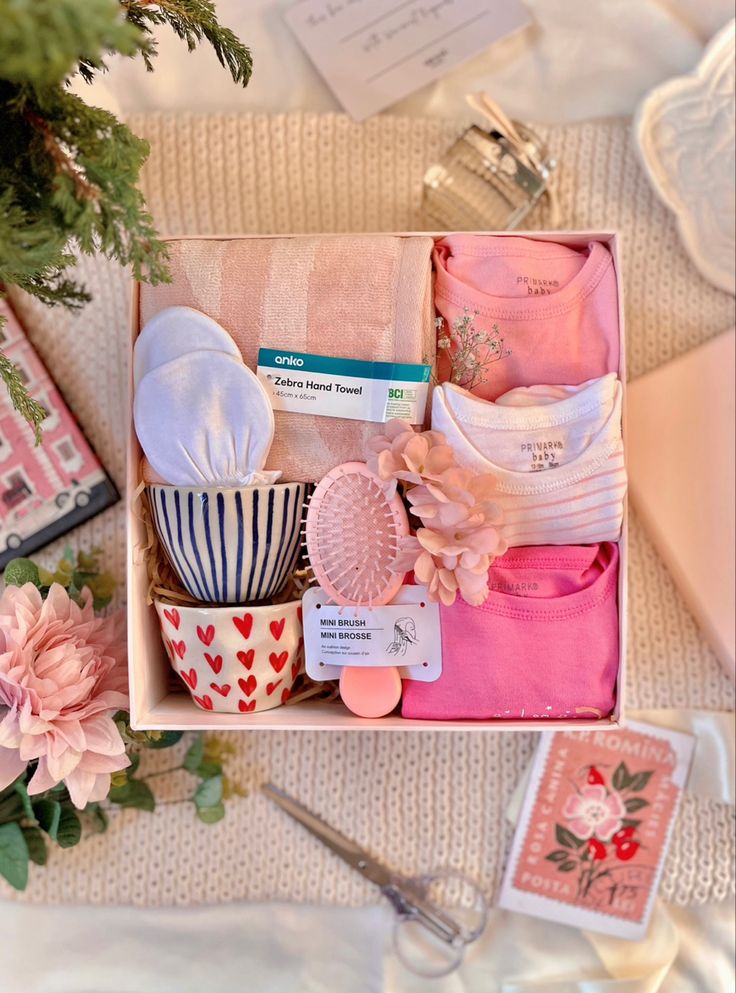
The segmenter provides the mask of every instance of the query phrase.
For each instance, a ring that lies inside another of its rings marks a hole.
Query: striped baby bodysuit
[[[618,540],[621,529],[626,483],[621,423],[622,386],[614,373],[574,386],[535,386],[512,389],[492,403],[451,384],[444,384],[433,391],[432,428],[444,433],[460,465],[496,476],[498,487],[495,499],[504,512],[504,533],[509,547],[526,545],[579,544]]]

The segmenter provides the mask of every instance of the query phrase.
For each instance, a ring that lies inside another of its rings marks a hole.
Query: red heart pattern
[[[253,617],[251,613],[246,613],[241,617],[233,617],[233,623],[244,639],[249,639],[253,625]]]
[[[255,647],[235,652],[239,664],[249,671],[247,677],[237,679],[238,687],[247,699],[238,699],[238,710],[242,713],[252,713],[257,707],[257,699],[252,699],[258,687],[258,679],[251,670],[257,661]],[[286,649],[279,652],[273,651],[269,652],[269,665],[277,676],[283,672],[292,655],[293,660],[285,675],[293,683],[300,674],[302,667],[301,657],[303,638],[299,638],[298,647],[294,653]],[[199,679],[195,667],[177,670],[189,689],[196,704],[206,711],[214,711],[213,697],[206,693],[195,695]],[[269,698],[280,694],[280,704],[285,703],[290,698],[292,691],[282,677],[266,683],[266,693]],[[186,640],[174,640],[163,635],[164,646],[172,661],[183,660],[188,652]],[[232,619],[241,637],[248,640],[254,632],[254,614],[247,612]],[[215,624],[196,625],[197,640],[208,649],[213,644],[217,633]],[[224,670],[224,658],[222,654],[215,654],[205,651],[203,657],[214,675],[219,676]],[[275,642],[280,642],[286,629],[286,615],[269,622],[269,631]],[[176,631],[180,630],[181,614],[177,607],[163,609],[164,620]],[[209,685],[209,690],[223,699],[229,697],[233,687],[232,682],[222,683],[213,680]],[[302,607],[297,608],[298,622],[302,624]]]
[[[284,630],[286,617],[283,617],[277,621],[271,621],[269,626],[272,635],[276,641],[280,640]]]
[[[205,659],[212,670],[217,676],[222,669],[223,663],[223,657],[219,654],[214,657],[208,653],[204,653]]]
[[[280,673],[288,659],[289,653],[286,649],[280,653],[271,652],[269,656],[269,660],[272,667],[276,673]]]
[[[198,625],[197,628],[197,635],[200,641],[207,647],[209,647],[213,640],[215,635],[215,629],[214,625],[208,625],[206,629],[204,629]]]
[[[252,648],[247,651],[237,651],[237,660],[249,670],[250,670],[254,662],[255,650]]]
[[[180,612],[175,608],[170,609],[164,609],[164,615],[167,621],[177,630],[179,629],[180,621]]]

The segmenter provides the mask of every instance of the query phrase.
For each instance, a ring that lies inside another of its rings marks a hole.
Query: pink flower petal
[[[588,821],[581,819],[574,819],[569,822],[569,829],[575,836],[584,840],[589,838],[594,834],[594,829]]]
[[[3,747],[0,747],[0,790],[3,790],[16,780],[24,771],[26,767],[26,763],[21,760],[16,750]]]
[[[4,711],[0,720],[0,778],[25,768],[27,761],[38,761],[28,791],[35,796],[62,781],[74,782],[75,802],[100,791],[109,781],[109,771],[128,764],[124,743],[111,717],[115,711],[127,707],[125,648],[121,616],[95,617],[90,590],[83,591],[83,605],[75,604],[61,585],[53,584],[45,601],[31,583],[20,588],[7,587],[0,596],[0,636],[4,650],[0,655],[0,704]]]
[[[578,794],[571,794],[566,800],[562,810],[563,817],[568,818],[572,818],[576,817],[580,814],[583,803],[583,798]]]
[[[595,832],[597,837],[602,841],[609,841],[613,835],[618,831],[621,825],[621,818],[618,816],[612,816],[599,824]]]
[[[389,440],[393,440],[400,434],[409,432],[414,433],[413,426],[408,422],[398,418],[394,418],[386,422],[384,426],[384,434]]]

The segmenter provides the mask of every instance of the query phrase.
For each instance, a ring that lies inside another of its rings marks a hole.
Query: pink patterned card
[[[638,940],[645,936],[679,802],[688,772],[695,740],[690,735],[630,721],[624,731],[545,732],[533,763],[499,900],[503,908],[623,938]]]

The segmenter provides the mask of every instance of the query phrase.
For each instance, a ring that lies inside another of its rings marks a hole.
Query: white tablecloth
[[[485,89],[512,115],[519,119],[555,123],[631,113],[642,96],[658,82],[693,68],[706,41],[733,15],[733,3],[725,0],[524,0],[534,23],[520,34],[501,41],[434,84],[392,106],[391,113],[455,118],[464,113],[464,93]],[[106,82],[123,111],[165,110],[277,112],[294,109],[329,112],[341,108],[283,21],[282,11],[295,0],[218,0],[216,6],[221,22],[232,28],[253,51],[255,71],[246,91],[234,86],[206,46],[191,55],[169,30],[161,30],[157,71],[152,78],[138,61],[117,60]]]

